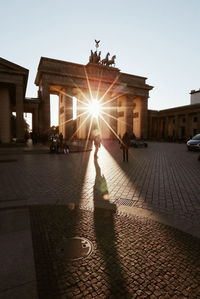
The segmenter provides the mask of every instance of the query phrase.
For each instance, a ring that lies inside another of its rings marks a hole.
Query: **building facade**
[[[148,122],[149,126],[148,135],[149,138],[155,140],[162,140],[171,141],[186,140],[190,138],[200,132],[200,104],[195,104],[191,105],[184,106],[176,107],[159,111],[149,110],[148,113]]]

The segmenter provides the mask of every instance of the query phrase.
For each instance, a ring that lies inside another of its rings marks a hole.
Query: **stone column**
[[[151,116],[149,112],[148,117],[148,125],[149,123],[148,129],[148,133],[147,131],[148,138],[151,138],[152,136],[152,114]]]
[[[118,138],[116,137],[117,133],[117,99],[113,100],[111,100],[108,105],[109,105],[110,109],[109,113],[111,116],[109,118],[110,125],[112,129],[115,133],[114,133],[110,131],[110,138],[114,139]],[[116,95],[112,94],[110,98],[111,99],[116,97]]]
[[[158,139],[158,134],[159,122],[159,118],[157,117],[155,117],[154,122],[154,138],[157,139]]]
[[[75,96],[77,100],[77,118],[75,122],[75,123],[77,130],[76,137],[77,135],[78,139],[84,139],[89,138],[92,136],[94,128],[96,128],[96,123],[95,121],[91,122],[92,119],[91,116],[88,111],[87,108],[88,100],[87,102],[86,98],[89,99],[90,95],[88,90],[83,88],[80,90],[76,90],[76,92]]]
[[[11,140],[11,114],[10,103],[9,90],[5,88],[6,89],[0,89],[0,141],[3,143],[9,143]]]
[[[141,137],[143,138],[147,138],[148,126],[148,99],[147,97],[143,97],[142,99],[141,97],[141,111],[140,115],[141,119]]]
[[[161,137],[161,128],[162,122],[161,124],[161,119],[162,118],[158,117],[157,122],[157,138],[160,139]]]
[[[37,134],[39,130],[39,121],[38,108],[35,108],[32,114],[32,131],[36,132]]]
[[[186,113],[185,116],[185,135],[186,139],[189,139],[190,135],[190,118],[188,113]]]
[[[132,96],[128,95],[127,95],[125,111],[124,115],[125,117],[125,124],[126,132],[129,132],[127,133],[132,134],[133,132],[133,109],[134,107],[133,102],[134,98]]]
[[[46,134],[48,131],[50,127],[50,97],[49,88],[48,84],[43,84],[40,89],[41,93],[41,102],[40,111],[39,115],[41,124],[40,129],[40,134]]]
[[[24,140],[24,119],[23,115],[24,111],[24,101],[23,86],[19,84],[17,84],[16,87],[16,137],[18,142],[23,142]]]
[[[174,119],[175,119],[174,130],[175,128],[175,139],[176,141],[179,137],[179,118],[177,114]]]
[[[63,98],[64,104],[64,112],[65,132],[65,139],[69,140],[73,135],[73,93],[72,88],[69,87],[65,89],[65,94]]]
[[[169,118],[167,115],[165,118],[165,127],[164,138],[165,140],[169,140],[169,127],[168,129],[169,125]]]

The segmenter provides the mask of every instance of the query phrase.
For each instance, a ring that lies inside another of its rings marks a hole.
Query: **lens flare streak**
[[[117,111],[117,105],[107,105],[110,103],[117,100],[122,94],[118,94],[109,98],[108,93],[112,92],[112,88],[116,83],[118,79],[117,75],[113,81],[104,93],[103,95],[99,95],[101,88],[102,80],[102,71],[100,77],[98,81],[98,86],[96,89],[92,89],[90,83],[89,77],[87,73],[87,69],[84,67],[86,81],[88,86],[89,93],[88,97],[77,85],[70,77],[71,81],[72,80],[76,90],[83,98],[85,102],[78,97],[80,96],[75,96],[77,100],[77,104],[82,104],[78,107],[77,105],[77,115],[76,119],[80,119],[79,125],[76,130],[73,134],[70,139],[72,139],[80,130],[87,121],[90,120],[89,126],[87,134],[87,138],[86,143],[87,143],[90,137],[92,129],[93,122],[95,122],[98,128],[98,131],[101,132],[101,129],[99,120],[102,120],[113,134],[119,139],[119,137],[115,131],[104,117],[103,115],[107,116],[108,118],[113,119],[122,123],[126,123],[125,121],[118,118],[107,112]],[[63,91],[55,90],[62,94],[71,98],[73,98],[73,96]],[[72,118],[62,123],[61,125],[69,122],[73,120]],[[103,102],[106,96],[108,99]],[[96,94],[96,97],[93,95]]]

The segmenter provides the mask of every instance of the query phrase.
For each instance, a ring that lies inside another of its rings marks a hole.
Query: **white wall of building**
[[[196,91],[191,91],[190,95],[191,93],[191,99],[190,103],[193,104],[199,104],[200,102],[200,90]]]

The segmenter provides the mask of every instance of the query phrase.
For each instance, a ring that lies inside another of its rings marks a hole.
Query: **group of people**
[[[60,134],[56,134],[50,138],[50,152],[53,152],[57,153],[62,151],[64,154],[68,154],[69,152],[69,147],[65,140],[64,141],[63,135],[61,132]]]
[[[129,157],[128,153],[130,144],[130,136],[128,132],[125,132],[122,138],[123,139],[119,138],[120,146],[121,150],[122,149],[123,156],[123,160],[124,162],[128,162],[128,157]],[[97,134],[94,138],[94,144],[95,148],[94,157],[96,159],[98,158],[97,153],[98,155],[98,151],[101,145],[101,139],[100,134]]]
[[[69,153],[69,147],[63,137],[63,134],[61,133],[59,134],[57,133],[50,137],[50,152],[56,152],[54,153],[62,152],[66,154]],[[124,163],[125,161],[128,162],[128,152],[130,144],[130,136],[128,132],[125,132],[122,138],[121,137],[119,134],[119,141],[121,150],[122,148],[123,158]],[[98,157],[98,152],[101,145],[101,139],[100,134],[96,134],[93,139],[93,142],[95,147],[94,158],[97,159]],[[33,131],[31,134],[31,139],[32,137],[33,144],[36,144],[38,140],[37,136]]]

